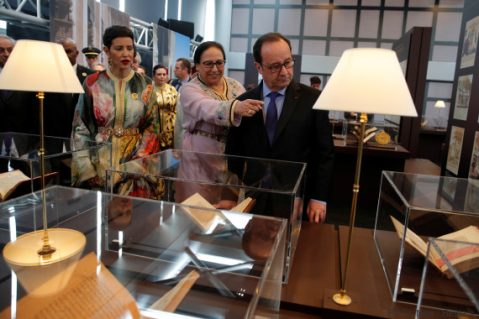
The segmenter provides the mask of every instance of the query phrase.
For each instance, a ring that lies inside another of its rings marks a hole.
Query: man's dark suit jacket
[[[263,112],[258,112],[251,118],[243,117],[240,126],[230,128],[226,149],[226,153],[236,155],[250,157],[267,158],[307,163],[307,174],[305,195],[306,205],[310,199],[327,200],[328,191],[333,168],[334,154],[334,146],[332,136],[332,131],[328,116],[328,112],[324,111],[313,110],[312,108],[320,93],[319,91],[299,83],[292,82],[286,89],[285,98],[282,111],[278,122],[272,147],[269,143],[263,117]],[[253,99],[262,100],[263,82],[258,87],[241,95],[237,100]]]
[[[72,129],[72,124],[75,108],[80,94],[72,94],[50,93],[46,93],[44,103],[45,135],[59,137],[70,138]],[[81,85],[87,76],[96,72],[80,65],[77,65],[76,73]]]
[[[173,79],[170,83],[170,85],[172,85],[178,92],[181,87],[183,83],[181,80],[177,79]],[[188,79],[186,82],[190,81],[191,78],[189,76]]]
[[[31,92],[15,91],[6,91],[0,90],[0,132],[16,132],[34,134],[38,134],[39,124],[38,117],[39,119],[39,114],[38,101],[35,96],[35,93]]]
[[[33,92],[15,91],[8,91],[0,90],[0,132],[13,132],[33,134],[38,134],[39,126],[39,112],[38,101]],[[35,147],[29,143],[32,141],[27,136],[20,137],[18,136],[14,141],[18,154],[22,155]],[[29,175],[28,164],[22,165],[21,161],[10,164],[14,168],[21,169],[25,174]],[[0,172],[4,172],[8,170],[8,160],[0,159]],[[0,145],[2,153],[9,152],[7,145],[12,142],[3,141],[0,137]],[[13,135],[5,135],[6,138]]]

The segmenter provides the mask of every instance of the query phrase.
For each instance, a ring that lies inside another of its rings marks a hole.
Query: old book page
[[[194,194],[182,202],[184,205],[201,207],[206,209],[186,207],[183,207],[184,210],[199,227],[204,231],[206,231],[210,229],[218,215],[214,206],[210,204],[207,200],[198,193]]]
[[[479,235],[479,227],[471,225],[454,232],[438,237],[436,242],[442,252],[447,258],[451,264],[459,272],[464,272],[479,267]],[[427,243],[419,236],[407,227],[405,241],[424,256],[426,256],[427,248]],[[429,259],[432,264],[449,278],[452,278],[452,274],[436,249],[430,249]],[[404,229],[404,225],[392,216],[390,216],[399,238],[403,238]],[[465,242],[470,244],[442,241],[442,240]]]
[[[150,309],[172,312],[174,312],[178,306],[187,294],[196,281],[200,276],[197,271],[193,270],[181,280],[169,291],[159,299],[155,303],[150,306]]]
[[[109,318],[113,319],[120,318],[140,318],[140,314],[135,301],[126,288],[105,268],[103,264],[99,263],[95,254],[91,253],[82,258],[77,264],[71,265],[71,267],[76,267],[65,289],[60,292],[50,296],[40,297],[34,297],[30,295],[25,296],[17,303],[16,318]],[[4,310],[0,315],[0,318],[11,318],[11,308]]]
[[[253,207],[255,203],[255,201],[253,198],[249,197],[248,197],[231,209],[231,211],[246,212],[250,212]]]
[[[1,173],[0,176],[0,201],[6,200],[10,194],[14,191],[17,186],[23,182],[31,180],[23,172],[19,170],[13,170],[13,171]]]

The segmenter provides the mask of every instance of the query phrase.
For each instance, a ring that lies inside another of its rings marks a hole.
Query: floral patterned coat
[[[108,70],[107,70],[88,76],[83,85],[86,94],[81,95],[77,104],[73,122],[72,137],[73,149],[79,150],[88,146],[91,141],[111,143],[111,152],[103,148],[97,151],[81,151],[76,153],[72,165],[72,185],[79,186],[97,176],[97,187],[105,186],[105,170],[109,167],[117,168],[121,164],[134,159],[158,152],[160,149],[157,113],[152,96],[153,87],[150,79],[143,76],[133,71],[124,79],[118,79]]]

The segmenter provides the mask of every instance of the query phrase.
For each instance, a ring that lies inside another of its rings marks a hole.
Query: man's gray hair
[[[5,39],[9,41],[13,44],[17,43],[16,42],[14,39],[9,36],[5,35],[0,35],[0,39]]]

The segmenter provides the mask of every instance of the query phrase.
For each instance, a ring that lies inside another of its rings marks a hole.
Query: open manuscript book
[[[8,172],[0,173],[0,201],[6,200],[15,190],[19,185],[27,181],[30,181],[30,178],[23,173],[22,171],[18,170],[14,170]]]
[[[38,176],[31,178],[26,175],[20,170],[17,169],[9,172],[0,173],[0,201],[4,201],[8,199],[24,195],[36,190],[41,189],[41,176]],[[58,173],[56,172],[45,173],[44,179],[46,184],[54,182],[57,177]]]
[[[444,241],[435,241],[443,253],[448,259],[453,267],[460,273],[468,271],[479,267],[479,227],[472,225],[456,231],[436,238]],[[407,227],[406,232],[405,241],[411,246],[424,256],[426,256],[427,248],[427,242]],[[429,260],[435,267],[449,278],[453,277],[452,272],[449,271],[449,267],[443,260],[437,250],[432,245],[429,254]],[[397,233],[401,239],[404,234],[404,225],[392,216],[390,216]],[[468,242],[472,245],[459,244],[453,241]]]
[[[225,219],[221,212],[217,209],[203,197],[198,193],[196,193],[191,196],[182,202],[183,205],[196,206],[200,208],[184,207],[182,208],[194,222],[205,232],[211,229],[216,222],[218,218]],[[240,212],[247,212],[251,209],[255,202],[251,197],[248,197],[229,210]],[[205,208],[207,209],[200,209]]]
[[[130,293],[102,263],[98,261],[97,256],[92,252],[83,257],[76,263],[70,265],[74,270],[65,288],[56,294],[38,296],[34,291],[17,302],[16,309],[16,318],[101,318],[105,319],[130,318],[150,318],[146,315],[141,314],[134,298]],[[192,287],[200,275],[197,271],[193,270],[184,277],[173,287],[147,309],[146,313],[150,310],[174,312]],[[12,318],[12,307],[0,312],[0,318]],[[63,276],[62,272],[54,276]],[[43,284],[49,285],[48,280]],[[54,280],[57,278],[50,278],[49,280]]]

